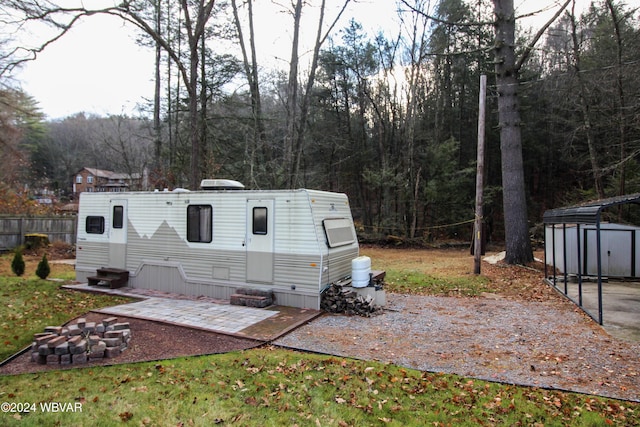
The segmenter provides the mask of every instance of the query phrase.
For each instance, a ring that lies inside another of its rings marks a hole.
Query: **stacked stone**
[[[83,317],[76,322],[65,327],[53,326],[46,327],[43,333],[34,334],[34,341],[31,348],[32,352],[31,360],[39,364],[56,365],[82,364],[99,359],[116,357],[127,347],[131,338],[131,332],[129,323],[118,323],[118,318],[110,317],[97,324],[93,322],[88,322]]]
[[[264,308],[274,304],[274,295],[272,290],[268,290],[244,288],[240,288],[235,291],[237,292],[230,296],[230,305],[238,305],[259,308]]]

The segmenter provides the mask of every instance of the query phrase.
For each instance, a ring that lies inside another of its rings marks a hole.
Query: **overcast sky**
[[[103,16],[92,16],[81,23],[39,55],[36,61],[29,63],[17,76],[26,92],[35,98],[41,110],[52,120],[83,112],[101,115],[116,114],[135,114],[136,106],[153,97],[153,71],[154,57],[152,49],[138,47],[131,32],[118,18]],[[270,1],[257,2],[261,9],[255,14],[258,18],[257,33],[261,35],[259,51],[263,56],[259,63],[286,64],[290,48],[290,38],[287,32],[279,32],[274,29],[291,27],[291,18],[277,11]],[[395,0],[360,0],[350,8],[350,14],[363,24],[366,30],[373,34],[379,28],[397,28],[397,19],[395,15]],[[541,0],[515,0],[518,11],[540,7]],[[315,36],[315,27],[311,25],[302,25],[310,30],[306,36],[311,38]],[[342,29],[349,22],[346,16],[337,27]],[[341,4],[342,0],[328,0],[335,6]],[[544,3],[555,3],[548,0]]]

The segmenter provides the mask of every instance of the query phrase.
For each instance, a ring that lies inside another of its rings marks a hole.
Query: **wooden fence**
[[[77,216],[71,216],[28,217],[12,216],[0,216],[0,251],[10,250],[23,244],[25,235],[35,233],[42,234],[46,234],[51,242],[56,241],[63,241],[69,244],[76,244]]]

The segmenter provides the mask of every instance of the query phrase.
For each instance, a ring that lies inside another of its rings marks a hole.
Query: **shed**
[[[640,272],[640,260],[637,255],[640,242],[640,227],[626,224],[612,224],[602,220],[603,209],[627,204],[640,205],[640,193],[637,193],[588,202],[584,204],[549,210],[544,213],[543,220],[545,227],[545,280],[568,297],[567,285],[571,276],[578,281],[578,300],[574,302],[584,309],[582,302],[582,283],[586,278],[597,281],[598,303],[598,313],[597,317],[585,310],[588,314],[603,325],[602,300],[602,290],[603,278],[614,277],[637,277]],[[558,288],[558,283],[564,283],[564,290]],[[549,275],[547,266],[553,267]],[[558,277],[560,272],[562,281]]]

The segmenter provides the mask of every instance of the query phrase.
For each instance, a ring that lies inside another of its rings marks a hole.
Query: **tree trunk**
[[[612,0],[606,0],[606,4],[611,16],[613,26],[614,26],[616,45],[616,83],[618,100],[619,106],[618,110],[620,157],[620,164],[618,172],[619,176],[618,187],[618,195],[624,195],[626,191],[626,164],[628,160],[626,151],[627,127],[627,112],[626,99],[623,82],[623,42],[621,30],[621,20],[617,12]],[[619,206],[619,215],[621,215],[621,211],[622,206]]]
[[[494,0],[495,26],[495,67],[498,98],[498,108],[501,148],[503,203],[505,228],[506,262],[510,264],[524,264],[532,261],[533,257],[528,228],[528,220],[524,176],[518,95],[518,80],[515,56],[515,20],[513,0]]]
[[[191,150],[190,170],[190,185],[192,189],[197,189],[201,175],[200,157],[202,145],[199,118],[199,101],[197,89],[198,88],[199,66],[199,44],[201,39],[205,33],[205,26],[211,15],[215,0],[198,0],[195,17],[190,13],[189,2],[186,0],[181,0],[181,6],[183,11],[185,26],[187,30],[188,43],[189,47],[189,72],[188,76],[187,89],[189,97],[189,118]]]
[[[294,164],[293,147],[297,137],[297,120],[298,68],[298,64],[299,60],[298,51],[301,15],[302,11],[302,0],[296,0],[296,2],[293,16],[294,22],[293,39],[292,43],[288,83],[287,90],[286,113],[286,132],[284,144],[284,182],[287,188],[293,188],[294,183],[293,174]]]
[[[587,94],[587,88],[581,73],[581,61],[580,44],[578,39],[576,18],[572,11],[571,18],[571,22],[573,49],[575,75],[579,85],[579,93],[580,107],[585,135],[594,182],[594,187],[596,191],[598,198],[603,199],[605,195],[602,179],[602,172],[600,167],[592,129],[590,107]]]
[[[154,161],[154,182],[160,173],[161,165],[161,147],[162,143],[161,134],[161,116],[160,112],[161,90],[161,57],[162,47],[156,40],[155,45],[155,70],[154,93],[153,124],[155,144]],[[162,7],[161,0],[158,0],[156,6],[156,33],[161,34]]]
[[[237,1],[232,0],[232,6],[235,26],[238,33],[238,37],[243,59],[244,68],[249,88],[251,100],[251,105],[254,125],[252,146],[247,148],[250,171],[249,180],[257,188],[259,187],[254,172],[256,162],[264,163],[266,159],[266,154],[263,150],[263,143],[265,130],[264,126],[261,100],[255,39],[253,9],[253,0],[247,0],[248,15],[250,58],[249,57],[244,39],[241,22],[238,14]]]

